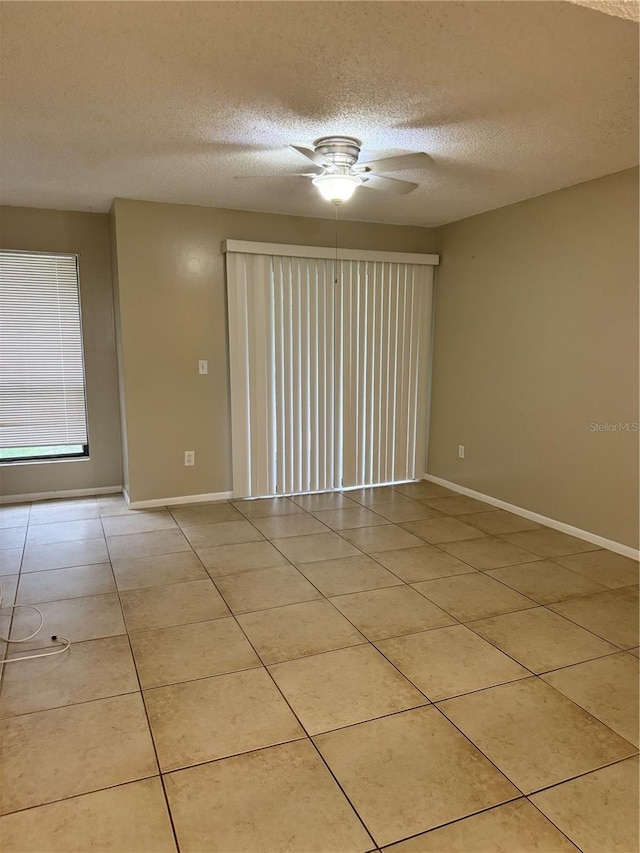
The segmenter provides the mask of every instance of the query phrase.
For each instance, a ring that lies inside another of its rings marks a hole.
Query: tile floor
[[[383,849],[400,853],[572,851],[634,853],[638,846],[638,565],[631,560],[426,482],[303,497],[129,511],[119,496],[0,507],[0,567],[6,603],[38,604],[46,628],[30,643],[9,647],[9,657],[48,647],[51,633],[67,636],[74,645],[63,655],[5,665],[0,698],[3,760],[0,829],[4,853],[165,853],[266,852],[362,853]],[[37,626],[32,610],[2,611],[2,632],[24,637]]]

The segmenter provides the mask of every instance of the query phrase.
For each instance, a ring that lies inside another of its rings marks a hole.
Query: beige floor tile
[[[197,580],[208,578],[207,572],[194,552],[190,550],[180,552],[149,557],[114,559],[112,565],[117,585],[120,590],[136,589]]]
[[[431,545],[424,545],[419,547],[372,553],[372,557],[407,583],[412,583],[435,578],[476,572],[473,568],[435,546]]]
[[[555,561],[593,581],[612,588],[637,584],[639,579],[639,566],[638,562],[622,555],[603,549],[599,549],[590,552],[561,557],[557,557]]]
[[[38,524],[71,521],[85,519],[95,519],[99,517],[98,506],[95,498],[39,501],[32,504],[29,519],[30,524]]]
[[[345,495],[339,492],[326,492],[314,494],[300,495],[293,496],[291,499],[295,504],[307,511],[312,513],[323,510],[358,507],[358,504]]]
[[[597,550],[597,546],[583,540],[546,527],[541,527],[540,529],[504,534],[503,538],[513,544],[541,557],[553,557]]]
[[[37,605],[44,618],[44,622],[41,632],[32,640],[20,644],[20,651],[43,648],[58,644],[50,640],[52,634],[64,637],[74,643],[106,637],[125,634],[125,627],[117,593],[45,602]],[[34,609],[21,609],[15,611],[10,637],[15,639],[28,636],[38,627],[40,618]]]
[[[523,530],[539,529],[540,525],[523,517],[498,509],[490,509],[489,511],[481,512],[475,512],[465,519],[465,522],[475,527],[489,535],[498,536],[507,533],[519,532]]]
[[[175,521],[170,513],[165,509],[153,511],[132,511],[127,515],[121,515],[106,517],[102,520],[102,525],[107,536],[112,536],[171,529],[177,526]]]
[[[15,549],[21,549],[24,547],[26,535],[27,527],[12,527],[0,528],[0,550]]]
[[[487,572],[488,575],[516,590],[543,604],[550,603],[591,593],[605,590],[605,587],[554,562],[540,560],[535,562],[495,569]]]
[[[424,542],[418,537],[396,525],[386,524],[381,526],[360,528],[342,531],[342,535],[354,545],[366,553],[379,552],[411,547],[420,547]]]
[[[190,546],[180,529],[172,529],[108,537],[107,542],[112,560],[154,556],[190,550]]]
[[[328,602],[323,600],[308,602],[238,616],[238,621],[263,661],[268,664],[289,660],[325,651],[357,645],[365,642],[365,638]]]
[[[439,709],[524,793],[530,793],[633,754],[635,750],[633,746],[539,679],[531,678],[440,702]]]
[[[276,539],[272,542],[278,550],[293,563],[303,563],[349,556],[359,556],[359,551],[337,534],[331,532],[327,533]]]
[[[16,597],[20,575],[16,574],[11,575],[5,575],[1,577],[2,597],[2,612],[6,619],[10,612],[9,608],[14,604]],[[0,632],[6,636],[6,634],[2,629]]]
[[[425,697],[417,690],[370,644],[329,652],[274,665],[269,668],[278,686],[309,734],[313,735],[427,704]]]
[[[624,653],[620,653],[555,671],[542,676],[542,679],[633,744],[639,747],[638,682],[638,662],[631,656]]]
[[[448,496],[455,496],[457,493],[438,484],[425,481],[403,484],[394,486],[394,490],[401,494],[417,500],[429,500],[433,498]]]
[[[639,770],[637,756],[606,767],[536,794],[531,798],[533,803],[586,853],[609,853],[615,851],[622,853],[635,853],[638,849],[638,782]]]
[[[255,853],[259,851],[303,851],[311,853],[364,853],[374,846],[354,812],[310,742],[306,740],[286,744],[172,773],[164,779],[180,847],[186,853],[203,850],[220,853]]]
[[[14,716],[139,691],[139,686],[128,640],[125,636],[112,637],[73,644],[67,652],[54,656],[22,661],[6,665],[0,697],[1,716]],[[23,653],[19,648],[14,648],[12,654],[18,656]]]
[[[253,519],[277,515],[283,515],[303,512],[303,510],[290,499],[283,497],[276,498],[264,498],[251,500],[235,501],[233,504],[245,518]]]
[[[31,525],[73,521],[87,519],[99,519],[98,507],[96,503],[84,504],[57,504],[47,505],[51,502],[44,502],[42,503],[34,503],[32,509],[29,519]]]
[[[550,605],[551,609],[608,641],[626,649],[638,646],[639,629],[638,622],[638,586],[612,590],[568,601],[561,602]]]
[[[402,527],[418,536],[431,544],[438,544],[474,538],[478,537],[478,530],[453,517],[442,517],[433,519],[403,523]]]
[[[29,520],[31,504],[28,503],[13,505],[6,505],[0,506],[0,529],[8,527],[26,526]]]
[[[137,693],[120,696],[9,718],[3,721],[0,742],[3,762],[4,784],[0,793],[0,812],[5,813],[70,797],[157,774],[158,770],[141,696]]]
[[[490,505],[478,500],[462,495],[451,496],[427,499],[423,502],[446,515],[454,516],[475,513],[480,513],[489,509]]]
[[[616,647],[543,607],[539,607],[485,619],[471,623],[470,627],[479,634],[535,673],[540,673],[616,652]]]
[[[27,604],[103,594],[115,592],[116,588],[110,563],[28,573],[21,576],[16,602],[20,604]]]
[[[413,588],[457,619],[464,622],[535,607],[535,602],[479,572],[436,579],[413,584]]]
[[[99,539],[103,536],[102,522],[98,519],[83,519],[71,521],[39,524],[30,523],[27,536],[27,543],[31,546],[54,544],[66,542]]]
[[[0,610],[0,635],[6,638],[9,634],[13,613],[12,606],[14,602],[18,584],[19,575],[5,575],[0,578],[0,583],[2,594],[2,607]],[[11,645],[1,640],[0,641],[0,660],[4,659],[7,649],[12,649]]]
[[[266,609],[321,598],[321,593],[292,565],[258,570],[248,573],[221,577],[215,582],[233,613],[242,613]]]
[[[385,853],[580,853],[573,844],[524,797],[478,814],[385,848]]]
[[[0,574],[1,576],[18,573],[20,570],[23,554],[23,548],[18,548],[16,549],[8,549],[0,550]]]
[[[397,502],[399,503],[405,501],[406,496],[401,494],[394,486],[376,486],[356,489],[350,489],[346,493],[349,498],[364,506],[371,507],[380,503]]]
[[[315,517],[329,528],[337,530],[341,530],[379,525],[383,525],[388,523],[385,519],[365,507],[354,505],[352,508],[344,508],[325,510],[315,512]]]
[[[529,676],[529,672],[464,626],[457,625],[376,642],[376,647],[433,702]]]
[[[445,551],[469,564],[475,568],[481,570],[495,569],[505,566],[537,561],[539,558],[535,555],[493,537],[485,536],[479,538],[456,542],[442,544],[441,546]]]
[[[101,518],[108,517],[115,515],[126,514],[130,512],[127,504],[122,495],[115,495],[115,494],[97,498],[97,503],[98,511]]]
[[[316,744],[379,847],[516,797],[518,792],[470,743],[433,708],[428,707],[402,713],[314,737]]]
[[[332,598],[332,603],[371,641],[455,624],[455,620],[431,602],[409,587],[402,586],[356,593]]]
[[[289,565],[285,557],[270,543],[264,540],[263,541],[208,548],[198,549],[197,554],[210,575],[214,578],[234,574],[239,574],[258,569]]]
[[[396,523],[426,519],[442,517],[443,514],[425,503],[403,498],[394,502],[381,502],[375,504],[375,512],[379,515],[391,522]]]
[[[104,538],[87,541],[62,543],[53,545],[26,546],[22,566],[22,572],[40,571],[109,562],[109,556]]]
[[[191,544],[193,548],[203,548],[221,546],[261,540],[263,537],[253,524],[245,520],[240,520],[188,527],[184,527],[182,531]]]
[[[170,506],[169,510],[176,521],[181,527],[191,527],[200,525],[242,520],[243,516],[230,502],[192,505],[186,506]]]
[[[4,853],[84,853],[91,850],[106,853],[121,853],[134,850],[138,853],[175,853],[176,849],[163,791],[159,778],[150,778],[23,811],[0,818],[0,831]]]
[[[213,676],[260,666],[260,661],[233,618],[221,618],[216,620],[193,623],[160,629],[131,633],[130,637],[142,688],[148,688]]]
[[[145,702],[161,768],[164,772],[304,737],[305,733],[265,670],[260,668],[156,688],[145,692]]]
[[[300,571],[326,596],[333,596],[391,586],[399,585],[403,582],[368,556],[363,556],[348,557],[311,563],[301,564]]]
[[[298,536],[312,534],[327,533],[328,529],[323,523],[307,513],[286,515],[278,515],[265,518],[257,518],[253,520],[253,524],[265,537],[272,538]]]
[[[142,589],[122,591],[121,598],[124,614],[130,631],[139,631],[210,620],[229,615],[228,609],[219,593],[210,579],[202,580]]]

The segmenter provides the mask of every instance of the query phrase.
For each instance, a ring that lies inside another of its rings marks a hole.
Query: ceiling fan
[[[344,136],[325,136],[314,141],[312,149],[294,145],[290,146],[321,168],[321,172],[301,173],[304,177],[311,177],[313,183],[326,200],[336,204],[348,201],[359,186],[402,194],[410,193],[418,187],[417,183],[382,176],[376,173],[422,167],[431,163],[431,158],[425,153],[414,153],[359,162],[362,141],[355,138]]]

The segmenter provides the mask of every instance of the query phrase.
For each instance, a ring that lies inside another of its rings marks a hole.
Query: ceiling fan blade
[[[426,167],[432,164],[432,159],[428,154],[421,152],[414,153],[372,160],[365,162],[358,161],[358,166],[366,166],[376,172],[383,172],[401,170],[406,170]]]
[[[399,194],[408,194],[418,187],[417,183],[410,182],[392,178],[383,177],[371,174],[367,174],[363,179],[364,181],[363,186],[378,190],[387,191]]]
[[[317,165],[323,167],[329,167],[333,165],[333,163],[321,154],[311,149],[294,145],[289,146],[310,160]]]
[[[235,180],[275,179],[305,177],[315,177],[323,173],[317,172],[311,173],[286,173],[239,175],[234,176]]]

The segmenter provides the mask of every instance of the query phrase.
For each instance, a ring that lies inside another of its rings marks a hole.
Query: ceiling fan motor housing
[[[329,136],[316,139],[313,144],[316,152],[322,155],[333,163],[337,167],[350,168],[356,164],[361,150],[361,141],[355,138],[343,136]]]

